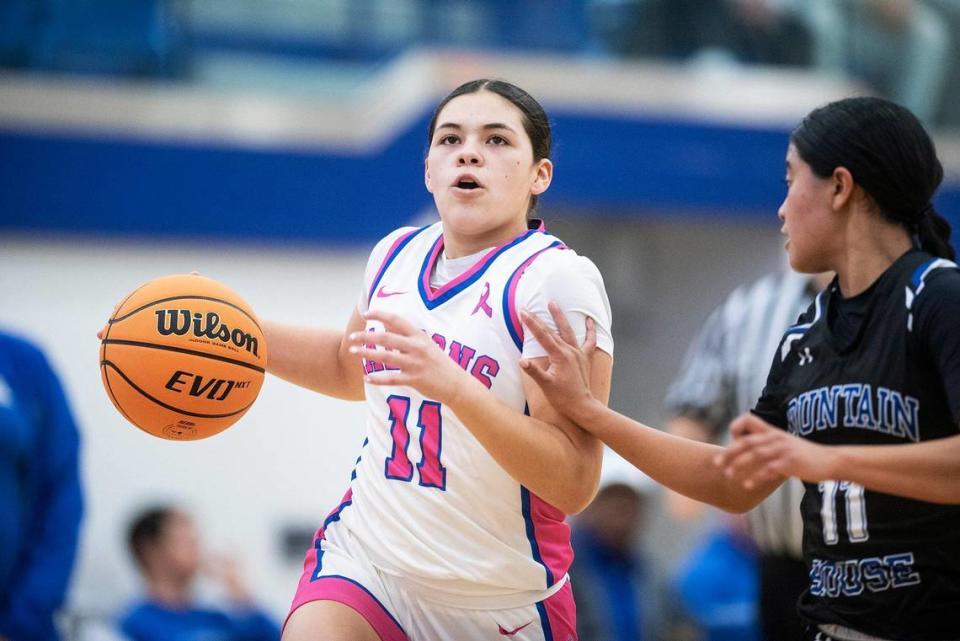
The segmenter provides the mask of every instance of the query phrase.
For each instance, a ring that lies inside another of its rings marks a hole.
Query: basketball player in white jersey
[[[559,415],[518,365],[521,358],[544,358],[545,352],[519,322],[519,309],[529,310],[552,323],[547,301],[556,300],[565,314],[561,327],[570,340],[584,341],[589,324],[599,349],[594,350],[591,388],[600,399],[608,397],[612,359],[609,303],[596,267],[527,217],[552,180],[549,122],[540,105],[524,91],[506,82],[479,80],[462,85],[439,104],[430,125],[424,180],[439,210],[440,222],[425,227],[400,229],[383,239],[371,254],[358,307],[344,331],[304,329],[266,323],[272,374],[329,395],[367,402],[367,436],[344,500],[324,521],[307,556],[303,574],[283,634],[284,641],[410,641],[506,639],[521,641],[571,641],[576,639],[575,612],[567,572],[572,556],[565,515],[583,510],[597,490],[602,452],[599,442]]]

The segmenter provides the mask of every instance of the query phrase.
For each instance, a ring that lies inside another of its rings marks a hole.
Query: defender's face
[[[531,142],[523,126],[523,116],[520,110],[504,98],[494,93],[483,91],[454,98],[440,111],[425,164],[425,182],[434,199],[444,226],[445,237],[453,236],[464,241],[463,245],[478,250],[501,243],[526,230],[526,216],[531,195],[545,192],[552,176],[552,164],[546,159],[534,162]]]
[[[783,223],[781,231],[787,238],[785,245],[791,266],[797,272],[812,273],[827,271],[833,268],[830,259],[832,249],[840,237],[838,219],[831,205],[836,183],[830,178],[821,178],[814,173],[811,168],[799,155],[795,147],[791,144],[786,155],[786,172],[787,194],[778,211],[778,216]]]

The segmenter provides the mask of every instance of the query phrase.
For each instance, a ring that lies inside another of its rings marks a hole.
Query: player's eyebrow
[[[482,129],[487,130],[503,129],[515,133],[517,132],[510,126],[504,123],[493,122],[482,125]],[[436,127],[437,130],[444,129],[448,129],[463,130],[462,126],[453,122],[445,122]]]

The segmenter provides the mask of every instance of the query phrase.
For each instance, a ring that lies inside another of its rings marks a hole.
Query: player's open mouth
[[[462,175],[454,182],[453,186],[459,189],[470,190],[474,190],[482,187],[482,186],[474,175]]]

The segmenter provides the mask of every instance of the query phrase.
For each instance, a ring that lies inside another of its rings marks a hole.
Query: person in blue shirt
[[[133,520],[128,537],[130,550],[145,582],[146,596],[142,601],[133,604],[120,620],[120,631],[131,641],[278,641],[281,629],[272,618],[256,607],[235,563],[226,558],[214,563],[202,559],[198,534],[192,519],[186,512],[170,506],[148,508]],[[192,589],[201,569],[207,569],[219,578],[232,605],[231,609],[218,609],[202,606],[195,601]]]
[[[701,630],[703,641],[761,641],[762,636],[758,614],[759,592],[759,576],[754,543],[748,532],[745,519],[741,516],[725,515],[720,525],[706,534],[700,545],[681,566],[677,576],[677,590],[680,602],[686,613]]]
[[[59,637],[54,621],[55,612],[63,605],[76,553],[83,506],[79,472],[79,434],[58,378],[40,349],[23,339],[0,331],[0,641],[57,641]]]
[[[646,561],[641,552],[642,538],[645,530],[646,516],[654,486],[654,482],[611,450],[606,448],[597,496],[589,506],[573,520],[572,540],[576,556],[570,569],[571,583],[577,605],[577,630],[580,638],[590,641],[643,641],[654,638],[658,628],[656,599]]]

